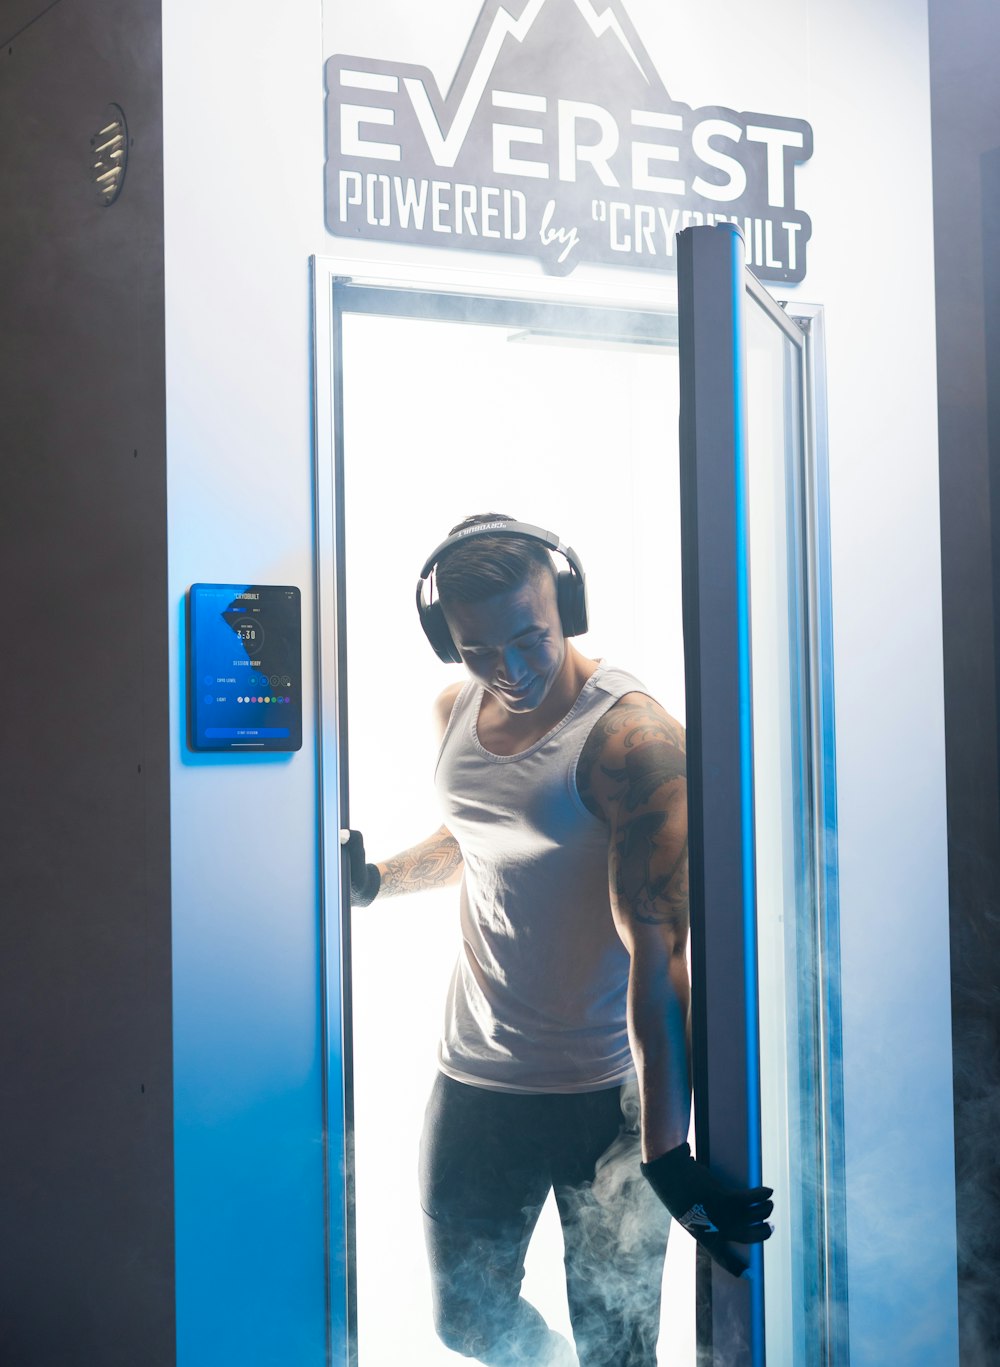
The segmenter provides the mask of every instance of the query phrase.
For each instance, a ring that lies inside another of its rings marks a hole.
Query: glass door
[[[679,238],[682,524],[691,822],[696,1137],[699,1157],[739,1182],[775,1188],[774,1236],[752,1252],[750,1277],[738,1283],[706,1261],[698,1266],[699,1341],[708,1361],[761,1367],[767,1356],[784,1367],[818,1367],[846,1361],[842,1177],[831,649],[822,432],[815,375],[821,338],[815,310],[794,322],[745,268],[740,232],[726,225],[688,230]]]

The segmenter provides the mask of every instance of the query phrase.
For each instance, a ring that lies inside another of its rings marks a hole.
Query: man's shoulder
[[[595,748],[606,757],[632,749],[638,745],[652,741],[667,742],[684,750],[685,730],[654,697],[643,691],[632,691],[622,695],[596,719],[585,746]]]
[[[577,767],[577,785],[582,802],[596,815],[605,817],[610,796],[619,787],[623,776],[636,756],[656,753],[659,759],[658,768],[678,776],[684,775],[685,730],[649,693],[634,691],[624,694],[602,713],[588,735]]]
[[[447,727],[455,704],[464,686],[463,681],[459,680],[445,688],[435,700],[433,707],[433,714],[439,737],[442,738]]]

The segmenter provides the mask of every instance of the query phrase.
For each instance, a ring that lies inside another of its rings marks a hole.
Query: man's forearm
[[[643,955],[633,957],[629,985],[628,1018],[630,1040],[639,1083],[642,1113],[642,1160],[649,1162],[686,1141],[690,1123],[689,997],[686,964],[682,961],[669,964],[644,961]]]
[[[439,830],[425,840],[377,865],[381,879],[378,897],[398,895],[446,886],[457,882],[461,875],[463,860],[457,841],[443,825]]]

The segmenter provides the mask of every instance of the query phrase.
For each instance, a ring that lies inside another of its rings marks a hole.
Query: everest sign
[[[801,120],[711,106],[695,109],[671,100],[619,0],[486,0],[447,96],[424,67],[339,55],[327,61],[326,226],[336,235],[523,255],[540,259],[546,271],[564,275],[583,262],[672,270],[675,233],[690,224],[734,221],[743,229],[748,264],[764,279],[794,282],[804,278],[811,221],[795,205],[795,168],[812,154],[812,129]]]

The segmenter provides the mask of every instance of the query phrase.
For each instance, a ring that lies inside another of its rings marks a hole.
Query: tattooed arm
[[[688,926],[687,825],[684,731],[654,700],[641,693],[629,693],[619,700],[596,724],[581,754],[577,782],[582,801],[609,827],[609,891],[616,928],[631,957],[628,991],[628,1029],[641,1095],[643,1159],[647,1162],[686,1141],[690,1117],[689,1012],[690,989],[686,955]]]
[[[460,880],[463,864],[463,858],[456,840],[444,825],[437,832],[418,844],[377,865],[381,879],[379,898],[446,886]]]

